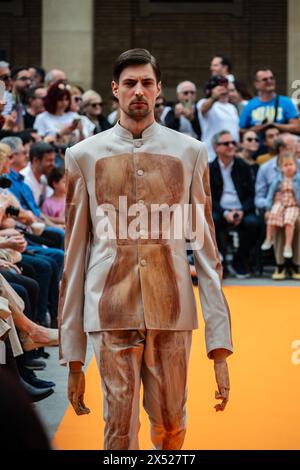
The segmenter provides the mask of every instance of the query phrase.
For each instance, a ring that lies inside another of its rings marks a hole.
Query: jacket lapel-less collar
[[[155,136],[160,129],[161,126],[156,122],[154,121],[151,125],[144,130],[140,139],[136,139],[139,140],[145,140],[150,139]],[[135,140],[131,132],[125,128],[121,126],[119,122],[117,122],[113,129],[114,133],[117,135],[121,138],[126,140],[131,141]]]

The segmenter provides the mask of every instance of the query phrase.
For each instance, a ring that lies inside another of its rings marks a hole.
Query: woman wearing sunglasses
[[[240,145],[241,150],[238,154],[246,163],[250,165],[251,173],[254,182],[255,182],[257,173],[259,166],[256,162],[256,158],[259,147],[259,139],[257,133],[253,131],[249,130],[243,134],[242,141]]]

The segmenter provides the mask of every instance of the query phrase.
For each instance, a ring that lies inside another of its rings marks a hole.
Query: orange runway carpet
[[[232,312],[233,337],[235,354],[230,357],[229,362],[231,381],[231,394],[230,401],[224,413],[216,413],[213,407],[216,403],[214,399],[215,384],[213,362],[207,359],[204,347],[203,321],[199,322],[202,328],[194,333],[189,373],[188,414],[188,428],[184,449],[300,449],[299,423],[300,419],[300,363],[297,365],[292,362],[292,343],[296,340],[300,340],[300,292],[298,287],[257,287],[232,286],[223,288]],[[88,416],[77,417],[69,406],[53,441],[57,449],[72,450],[103,449],[102,395],[95,361],[93,358],[87,370],[86,403],[93,412]],[[140,445],[141,449],[150,449],[149,428],[147,417],[141,405],[141,416]]]

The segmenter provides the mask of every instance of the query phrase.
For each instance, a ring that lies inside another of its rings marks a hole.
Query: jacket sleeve
[[[89,251],[90,219],[90,213],[88,195],[85,181],[77,162],[72,155],[71,150],[68,149],[66,155],[66,179],[67,183],[66,206],[65,260],[63,276],[61,285],[59,305],[60,358],[60,362],[63,366],[72,361],[81,361],[84,365],[86,352],[86,345],[87,341],[83,326],[84,293],[86,258]]]
[[[204,144],[199,152],[194,170],[191,187],[190,200],[193,225],[197,227],[197,220],[202,230],[195,229],[197,242],[194,252],[195,265],[198,277],[198,285],[203,317],[205,322],[205,332],[206,346],[208,357],[211,358],[211,352],[216,349],[223,348],[228,350],[228,355],[232,353],[232,346],[230,313],[228,305],[223,293],[221,285],[222,273],[222,267],[216,242],[214,225],[212,216],[210,183],[209,178],[208,153]]]

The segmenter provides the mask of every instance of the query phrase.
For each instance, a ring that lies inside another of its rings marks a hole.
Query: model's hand
[[[75,411],[77,415],[90,414],[90,409],[86,407],[84,403],[85,383],[84,371],[76,372],[69,371],[68,386],[68,398]]]
[[[215,398],[223,401],[215,406],[216,411],[222,411],[224,410],[229,399],[229,392],[230,388],[229,377],[229,373],[227,364],[226,360],[214,361],[214,367],[216,380],[218,387],[218,391],[215,392]]]

